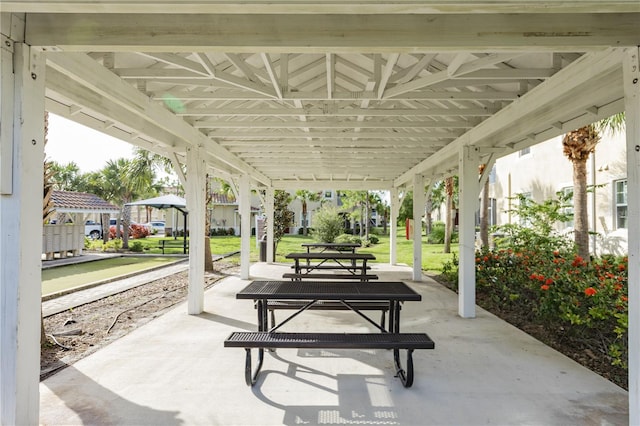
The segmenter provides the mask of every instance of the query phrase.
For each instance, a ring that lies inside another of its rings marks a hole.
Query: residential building
[[[516,194],[523,194],[536,202],[555,197],[557,192],[573,192],[572,164],[563,153],[562,135],[547,141],[498,159],[489,177],[490,187],[490,224],[504,225],[519,220],[511,212]],[[595,151],[590,157],[587,164],[587,179],[589,187],[595,187],[595,192],[588,193],[588,212],[591,230],[598,234],[590,244],[593,252],[594,240],[597,254],[603,251],[617,253],[626,252],[627,230],[627,192],[626,145],[624,131],[617,134],[604,134]],[[573,222],[556,224],[556,230],[561,233],[570,232],[573,228]]]

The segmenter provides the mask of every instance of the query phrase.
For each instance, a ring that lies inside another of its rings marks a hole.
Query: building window
[[[560,191],[563,195],[567,197],[567,206],[561,209],[561,213],[569,215],[573,218],[574,211],[573,200],[573,187],[563,187]],[[575,225],[573,219],[571,219],[562,223],[564,228],[571,228]]]
[[[524,148],[519,151],[519,157],[521,157],[530,154],[530,147],[526,147],[528,148]]]
[[[616,229],[627,229],[627,179],[624,180],[615,181],[614,185],[615,191],[615,219]]]
[[[324,198],[327,199],[331,199],[333,195],[332,196],[332,191],[325,191],[324,194]]]

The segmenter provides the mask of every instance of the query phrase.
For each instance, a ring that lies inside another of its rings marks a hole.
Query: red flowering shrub
[[[525,208],[532,208],[535,214],[528,215],[526,210],[519,211],[529,222],[528,227],[509,225],[499,228],[506,237],[502,244],[505,248],[485,249],[476,253],[476,286],[479,300],[489,300],[493,311],[518,312],[520,318],[542,325],[549,330],[562,330],[563,336],[581,341],[589,341],[615,365],[626,368],[627,358],[628,299],[627,274],[628,257],[605,256],[588,261],[576,255],[572,242],[564,237],[555,235],[550,225],[560,218],[557,207],[550,202],[543,206],[524,203]],[[457,266],[445,265],[446,278],[452,282],[457,282]]]
[[[134,239],[143,238],[147,237],[149,234],[149,230],[146,226],[138,224],[131,224],[129,227],[129,237]],[[110,239],[116,239],[116,226],[110,226],[109,231],[110,235]]]
[[[135,239],[144,238],[148,236],[149,234],[149,230],[146,226],[139,224],[134,224],[130,225],[130,235]]]

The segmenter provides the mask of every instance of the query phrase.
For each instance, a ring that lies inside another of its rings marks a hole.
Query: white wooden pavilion
[[[1,42],[0,149],[0,424],[37,424],[38,416],[41,202],[44,111],[50,111],[186,165],[187,174],[181,177],[186,190],[190,232],[204,233],[205,174],[214,173],[238,184],[242,230],[250,230],[250,189],[264,190],[267,215],[272,216],[275,189],[370,189],[391,191],[393,231],[399,206],[399,192],[414,187],[414,220],[420,220],[427,182],[458,173],[461,186],[459,316],[475,317],[474,218],[479,191],[486,176],[478,176],[479,164],[491,165],[497,158],[619,112],[626,111],[629,227],[629,424],[640,424],[640,3],[636,0],[457,1],[453,0],[312,0],[155,0],[2,0],[0,7]],[[190,250],[188,314],[203,312],[203,244],[194,239]],[[241,278],[249,278],[249,232],[241,234]],[[421,239],[416,228],[414,238],[414,278],[420,280]],[[395,233],[391,231],[391,263],[395,263]],[[267,259],[273,259],[272,244],[267,244]]]

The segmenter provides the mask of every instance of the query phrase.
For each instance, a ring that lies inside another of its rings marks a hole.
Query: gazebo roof
[[[94,194],[82,192],[76,192],[53,190],[51,198],[53,202],[53,206],[57,212],[64,213],[116,213],[120,211],[118,207],[106,201]]]
[[[126,205],[135,206],[148,206],[160,209],[172,208],[183,209],[186,207],[186,200],[183,198],[173,194],[169,194],[161,196],[137,201],[129,203]]]

